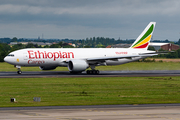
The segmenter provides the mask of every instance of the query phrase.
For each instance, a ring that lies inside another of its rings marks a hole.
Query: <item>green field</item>
[[[180,77],[99,77],[95,78],[0,78],[0,107],[31,106],[57,106],[66,105],[103,105],[126,104],[143,104],[166,103],[180,103]],[[159,62],[151,63],[138,62],[129,63],[117,66],[102,66],[97,68],[100,70],[180,70],[180,63],[170,63],[172,62],[164,63]],[[6,63],[0,63],[0,71],[17,71],[13,66]],[[40,71],[39,67],[23,67],[21,71]],[[58,67],[55,71],[66,71],[69,70],[65,67]],[[33,99],[35,97],[41,97],[41,102],[34,102]],[[17,102],[13,103],[10,102],[10,98],[16,98]]]
[[[75,105],[103,105],[124,104],[142,104],[165,103],[180,103],[180,77],[105,77],[101,78],[102,77],[98,78],[8,78],[0,79],[0,107],[19,106],[38,106]],[[41,102],[34,102],[32,97],[41,97]],[[17,102],[15,103],[11,103],[10,100],[11,97],[16,98]]]

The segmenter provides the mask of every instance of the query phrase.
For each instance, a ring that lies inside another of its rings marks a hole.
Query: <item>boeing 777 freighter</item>
[[[147,50],[155,27],[156,22],[150,22],[144,30],[135,41],[130,48],[33,48],[23,49],[12,52],[4,58],[4,61],[15,66],[18,70],[17,73],[20,74],[22,73],[21,69],[21,66],[39,66],[41,70],[52,70],[59,66],[65,67],[69,67],[68,68],[71,73],[80,73],[84,71],[89,67],[93,70],[86,70],[87,74],[99,74],[99,71],[94,69],[96,66],[109,65],[118,65],[131,62],[136,61],[140,59],[156,55],[158,54],[154,51]]]

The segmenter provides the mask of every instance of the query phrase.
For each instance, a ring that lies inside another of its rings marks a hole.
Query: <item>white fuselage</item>
[[[141,49],[121,48],[30,48],[28,49],[23,49],[12,52],[7,56],[3,59],[7,62],[14,65],[23,66],[67,66],[67,62],[74,59],[83,60],[87,61],[85,60],[92,58],[104,58],[108,57],[125,56],[138,55],[143,53],[147,53],[154,52],[154,51],[143,50]],[[127,58],[118,59],[112,60],[105,60],[104,66],[105,65],[117,65],[134,61],[144,58],[144,57],[140,56],[142,57],[132,57],[131,59]]]

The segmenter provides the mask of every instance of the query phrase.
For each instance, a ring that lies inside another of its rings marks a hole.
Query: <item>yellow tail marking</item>
[[[134,48],[140,46],[148,42],[149,42],[150,38],[151,40],[151,35],[150,35],[141,42],[132,48]]]

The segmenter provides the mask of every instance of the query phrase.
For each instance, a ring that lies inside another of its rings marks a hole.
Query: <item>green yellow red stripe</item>
[[[150,35],[142,41],[140,43],[133,47],[134,48],[135,48],[144,44],[148,42],[149,42],[150,38],[151,40],[151,35]]]
[[[152,35],[151,35],[153,31],[154,27],[154,24],[151,25],[151,26],[147,31],[141,38],[141,39],[132,46],[132,48],[138,48],[139,46],[143,46],[143,45],[148,43],[151,38]]]

